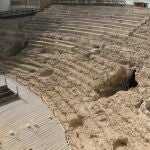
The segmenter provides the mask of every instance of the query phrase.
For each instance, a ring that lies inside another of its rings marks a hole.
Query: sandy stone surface
[[[5,72],[13,77],[17,77],[23,84],[30,84],[39,94],[43,93],[43,95],[47,100],[49,105],[54,111],[64,126],[72,148],[76,150],[150,150],[150,71],[150,21],[146,10],[134,9],[130,8],[115,8],[100,6],[95,7],[77,7],[53,6],[45,12],[41,13],[34,17],[32,21],[28,23],[21,29],[22,33],[26,33],[29,38],[28,42],[20,52],[13,56],[7,54],[7,60],[1,62],[0,70]],[[97,18],[102,14],[107,16],[101,20],[106,21],[111,20],[111,23],[100,23]],[[131,84],[132,78],[137,82],[136,86]],[[115,25],[118,33],[115,33]],[[124,13],[120,12],[123,9]],[[139,24],[136,27],[135,23]],[[98,34],[102,33],[101,37]],[[80,22],[79,17],[78,12],[80,15]],[[137,71],[133,73],[134,69]],[[83,34],[79,33],[80,30]],[[89,14],[84,12],[90,12]],[[109,16],[111,12],[111,18]]]

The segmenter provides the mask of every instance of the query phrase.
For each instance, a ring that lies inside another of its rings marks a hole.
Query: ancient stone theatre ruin
[[[3,0],[0,3],[0,132],[0,149],[9,150],[115,150],[150,150],[150,45],[150,16],[149,1],[119,0],[37,0],[11,0],[2,8]]]

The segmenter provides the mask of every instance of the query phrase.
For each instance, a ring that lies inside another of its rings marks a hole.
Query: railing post
[[[41,0],[39,0],[39,9],[41,6]]]
[[[7,85],[7,80],[5,75],[4,74],[5,80],[5,85]]]
[[[16,88],[17,96],[19,96],[19,93],[17,85]]]

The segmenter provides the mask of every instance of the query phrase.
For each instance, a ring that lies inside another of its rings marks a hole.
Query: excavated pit
[[[95,89],[95,90],[99,95],[99,97],[108,97],[114,95],[116,92],[121,91],[127,91],[131,88],[134,88],[138,86],[138,82],[136,80],[136,69],[132,69],[123,67],[121,67],[117,72],[105,81],[104,80],[103,84],[99,84]]]

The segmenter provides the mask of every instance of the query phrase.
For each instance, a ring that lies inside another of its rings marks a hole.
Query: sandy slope
[[[47,100],[51,108],[53,108],[56,114],[64,124],[70,143],[74,149],[81,150],[146,150],[150,149],[150,122],[149,117],[150,111],[149,106],[150,78],[150,55],[149,48],[150,44],[149,27],[150,21],[149,20],[140,26],[129,36],[125,37],[111,35],[104,35],[99,38],[88,36],[80,35],[73,33],[66,33],[59,31],[50,31],[45,29],[37,38],[44,36],[50,40],[54,40],[53,44],[48,45],[45,38],[41,43],[42,37],[40,40],[36,39],[37,44],[30,38],[28,45],[26,48],[16,55],[10,58],[6,61],[2,62],[1,69],[5,71],[12,76],[17,77],[24,83],[29,84],[36,90],[39,95],[42,93]],[[123,88],[128,85],[124,83],[129,79],[127,70],[131,70],[136,68],[136,81],[138,82],[138,86],[127,91]],[[23,29],[23,31],[28,29],[29,33],[34,30],[32,37],[39,32],[40,25],[35,24],[34,29],[30,29],[29,27]],[[122,66],[126,69],[122,73],[118,73],[118,71]],[[114,92],[109,95],[106,94],[114,89]],[[59,8],[53,7],[49,11],[50,14],[52,10]],[[40,20],[38,17],[34,20]],[[61,45],[57,45],[60,41]],[[43,14],[47,17],[48,14]],[[63,44],[67,41],[67,44]]]

